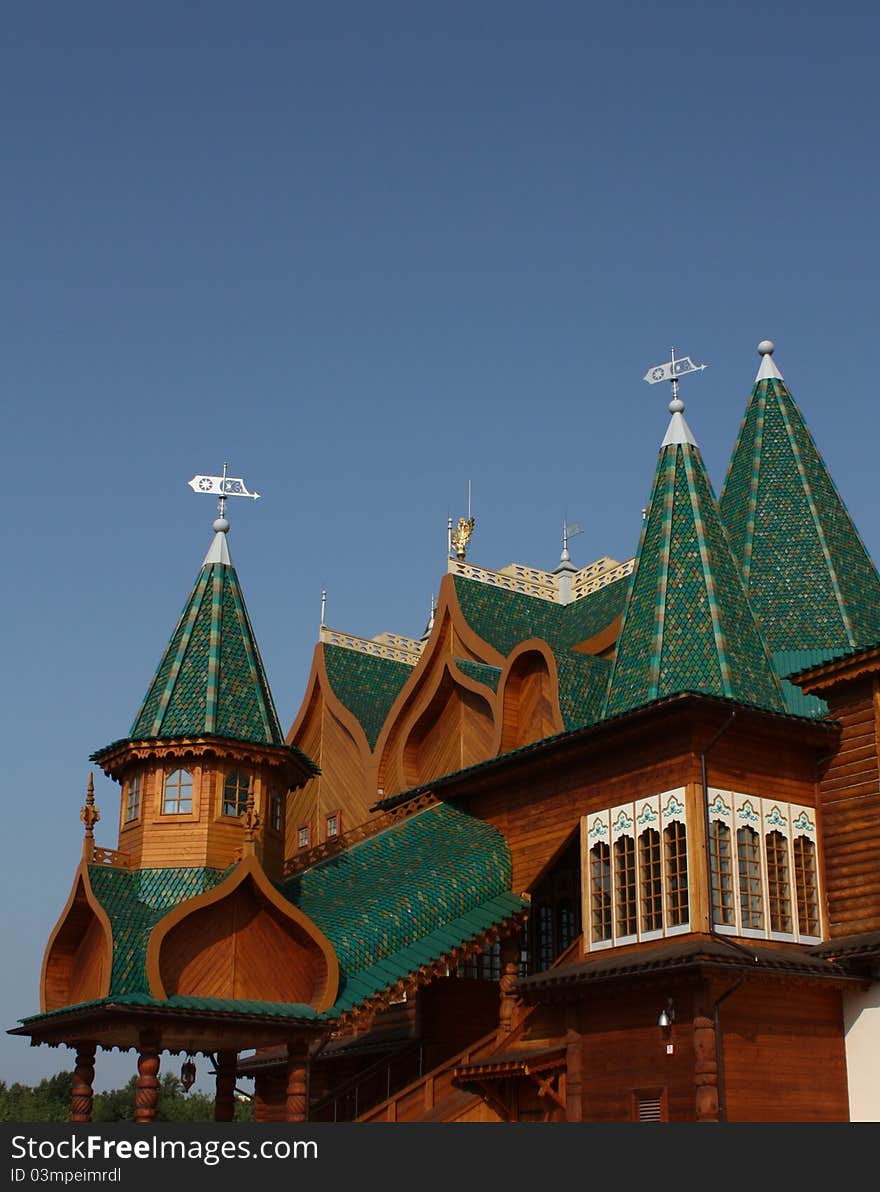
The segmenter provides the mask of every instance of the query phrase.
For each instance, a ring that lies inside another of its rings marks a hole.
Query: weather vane
[[[679,403],[678,388],[679,378],[684,375],[703,370],[708,366],[704,364],[696,365],[689,356],[676,358],[674,346],[671,350],[671,360],[665,363],[651,368],[642,379],[651,384],[667,380],[672,383],[672,403],[676,403],[676,410],[684,409],[683,404]],[[675,412],[670,403],[670,412]]]
[[[187,484],[197,493],[214,494],[218,496],[218,513],[220,519],[225,519],[225,507],[226,499],[231,496],[239,496],[257,500],[261,494],[256,492],[252,493],[248,491],[242,479],[229,477],[227,473],[228,464],[224,462],[222,476],[195,475]]]
[[[471,483],[469,480],[468,485],[468,518],[460,517],[454,531],[452,517],[448,519],[448,553],[451,557],[453,553],[460,562],[466,558],[467,545],[475,527],[475,520],[471,513]]]

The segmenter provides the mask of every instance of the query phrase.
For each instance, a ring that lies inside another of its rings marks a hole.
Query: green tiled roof
[[[242,999],[201,998],[183,995],[173,995],[164,1001],[143,993],[135,992],[97,999],[31,1016],[18,1020],[25,1025],[31,1025],[62,1014],[113,1005],[137,1008],[168,1008],[173,1010],[292,1019],[318,1020],[321,1016],[310,1005],[291,1003],[265,1002]]]
[[[395,699],[413,672],[413,667],[407,664],[366,654],[348,648],[324,644],[323,651],[327,675],[335,695],[356,718],[363,728],[371,750],[375,745],[381,729]]]
[[[794,400],[781,378],[756,381],[741,427],[720,501],[722,516],[754,610],[772,650],[817,650],[865,645],[880,638],[880,579]]]
[[[214,887],[225,876],[219,871],[203,867],[124,870],[92,864],[89,868],[89,878],[94,893],[110,919],[113,935],[113,951],[110,990],[111,995],[136,993],[147,994],[148,990],[145,968],[146,947],[152,928],[173,907]]]
[[[555,654],[558,671],[558,692],[560,709],[566,731],[595,723],[601,719],[612,665],[609,660],[587,655],[566,651]]]
[[[702,692],[777,711],[785,710],[781,688],[749,604],[721,523],[718,507],[698,448],[691,442],[671,441],[661,449],[617,650],[605,714],[612,715],[680,691]]]
[[[466,620],[482,639],[506,656],[520,643],[534,636],[546,642],[555,650],[564,650],[590,638],[610,624],[622,612],[630,577],[624,577],[568,605],[525,595],[455,575],[454,582],[459,605]]]
[[[497,691],[501,673],[500,668],[466,659],[455,658],[455,665],[466,675],[478,682],[490,688],[493,692]]]
[[[491,825],[447,804],[439,804],[402,822],[285,882],[279,890],[308,916],[332,942],[340,964],[340,987],[336,1005],[326,1013],[331,1017],[354,1006],[525,907],[524,899],[510,892],[511,859],[504,837]],[[146,869],[131,871],[93,865],[88,868],[93,891],[110,919],[113,935],[110,997],[115,1001],[149,998],[145,964],[147,946],[153,926],[173,907],[216,886],[228,874],[208,868]],[[274,1004],[175,997],[166,1004],[249,1013],[270,1013]],[[293,1007],[290,1012],[303,1017],[303,1007]]]
[[[188,736],[212,735],[270,745],[284,745],[283,736],[234,567],[224,563],[214,562],[203,565],[142,705],[130,730],[130,739],[166,739]]]
[[[439,804],[411,817],[289,880],[282,888],[284,895],[310,917],[334,945],[340,965],[340,991],[335,1010],[345,1009],[413,972],[416,968],[524,907],[522,899],[510,893],[511,859],[504,837],[491,825],[447,804]]]

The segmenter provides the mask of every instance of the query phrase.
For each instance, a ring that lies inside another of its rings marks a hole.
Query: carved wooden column
[[[214,1111],[214,1121],[232,1121],[234,1117],[234,1095],[237,1060],[237,1051],[223,1050],[217,1052],[216,1073],[216,1087]]]
[[[694,1002],[693,1035],[695,1062],[696,1117],[698,1121],[719,1121],[715,1027],[711,996],[707,989],[698,992]]]
[[[307,1121],[307,1051],[304,1045],[289,1044],[288,1049],[285,1121]]]
[[[96,1043],[89,1041],[81,1041],[76,1046],[76,1060],[73,1081],[70,1116],[70,1122],[90,1122],[92,1118],[93,1087],[95,1064]]]
[[[511,1033],[515,1024],[515,1017],[517,1006],[517,1000],[515,989],[518,980],[519,958],[519,942],[517,936],[512,936],[501,941],[501,963],[502,975],[499,982],[500,999],[499,1014],[498,1039],[502,1039]]]
[[[566,1118],[568,1122],[579,1122],[583,1121],[582,1096],[583,1040],[578,1031],[570,1028],[566,1032],[566,1078],[565,1082],[566,1104]]]
[[[143,1031],[139,1037],[138,1073],[135,1096],[135,1122],[152,1123],[155,1119],[158,1096],[159,1082],[157,1076],[160,1064],[158,1036],[152,1032]]]

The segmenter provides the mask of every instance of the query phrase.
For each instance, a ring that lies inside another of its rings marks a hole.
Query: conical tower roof
[[[786,711],[782,693],[723,529],[718,507],[698,446],[682,414],[683,404],[675,399],[670,405],[672,419],[661,449],[624,615],[604,714],[614,715],[663,697],[688,691],[705,693],[777,711]]]
[[[130,740],[217,736],[267,745],[284,745],[284,739],[238,579],[227,548],[228,522],[220,518],[214,523],[217,532],[130,732]]]
[[[803,418],[773,360],[773,343],[764,340],[758,349],[763,358],[737,440],[720,501],[722,517],[752,605],[771,650],[818,650],[864,646],[880,641],[880,578]]]

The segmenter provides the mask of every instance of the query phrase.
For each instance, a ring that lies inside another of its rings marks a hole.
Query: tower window
[[[735,925],[735,916],[730,827],[720,820],[712,820],[710,824],[710,851],[712,886],[712,900],[713,922],[726,925]]]
[[[764,926],[763,898],[761,872],[760,839],[757,831],[747,825],[737,829],[737,852],[741,921],[744,929],[762,931]]]
[[[818,895],[816,872],[815,843],[802,835],[794,839],[794,872],[797,904],[798,930],[801,935],[816,936],[820,935]]]
[[[647,828],[638,837],[639,857],[642,932],[661,931],[663,927],[662,898],[661,843],[660,834],[656,829]]]
[[[610,846],[600,840],[590,850],[590,868],[592,923],[592,940],[597,941],[610,940],[612,935],[612,902]]]
[[[782,933],[792,933],[791,905],[789,884],[788,843],[782,833],[774,830],[766,835],[765,840],[768,883],[768,899],[770,911],[770,923],[771,931]]]
[[[139,818],[141,805],[141,775],[135,775],[128,780],[125,805],[124,822],[128,823]]]
[[[689,912],[686,829],[684,824],[675,820],[664,829],[666,876],[666,891],[670,926],[677,927],[688,924]]]
[[[162,810],[164,814],[188,814],[192,812],[192,792],[193,782],[191,773],[184,769],[178,769],[166,776],[164,784]]]
[[[238,818],[246,811],[247,807],[250,777],[239,771],[235,771],[226,776],[224,783],[223,794],[222,812],[224,816],[234,817]]]
[[[625,835],[618,838],[614,844],[616,912],[616,936],[621,937],[634,936],[637,932],[637,895],[635,849],[635,842],[633,836]]]
[[[275,832],[280,832],[282,827],[282,795],[278,792],[272,792],[270,799],[270,826]]]

